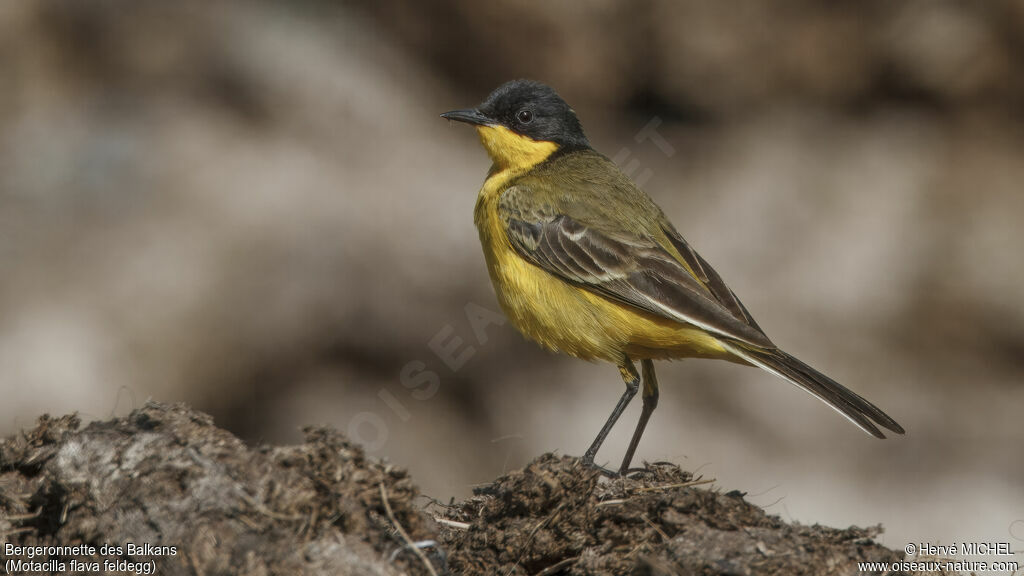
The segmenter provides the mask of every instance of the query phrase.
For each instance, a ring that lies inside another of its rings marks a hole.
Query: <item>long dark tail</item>
[[[766,349],[750,347],[735,342],[723,342],[727,349],[747,361],[790,382],[820,399],[866,432],[878,438],[885,438],[878,426],[899,434],[904,434],[905,430],[896,422],[875,405],[794,357],[778,349]]]

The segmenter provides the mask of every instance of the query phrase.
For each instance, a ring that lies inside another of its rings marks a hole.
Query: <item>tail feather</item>
[[[761,349],[730,342],[723,342],[727,349],[747,361],[792,383],[821,400],[866,432],[878,438],[885,438],[884,434],[879,430],[879,426],[898,434],[904,434],[905,430],[896,422],[875,405],[794,357],[778,349]]]

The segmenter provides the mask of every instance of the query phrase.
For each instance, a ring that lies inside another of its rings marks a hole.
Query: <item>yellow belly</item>
[[[620,364],[624,356],[633,359],[658,359],[696,357],[731,359],[729,354],[716,339],[697,327],[650,314],[634,307],[616,302],[567,283],[520,257],[512,247],[497,212],[498,189],[489,179],[481,191],[476,208],[476,221],[490,276],[500,305],[514,326],[527,337],[548,348],[588,360],[605,360]]]

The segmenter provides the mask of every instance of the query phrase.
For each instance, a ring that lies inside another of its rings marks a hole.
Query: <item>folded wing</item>
[[[525,259],[566,281],[606,297],[631,305],[655,315],[700,327],[709,332],[759,347],[775,348],[719,276],[672,230],[664,233],[682,259],[673,254],[655,238],[626,231],[614,231],[605,226],[600,230],[533,198],[523,198],[530,191],[514,186],[503,193],[499,208],[511,244]]]

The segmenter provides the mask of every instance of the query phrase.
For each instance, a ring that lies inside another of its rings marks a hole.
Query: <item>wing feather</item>
[[[629,233],[600,230],[546,205],[533,206],[523,195],[529,192],[520,186],[505,191],[498,208],[512,246],[527,260],[564,280],[591,291],[662,317],[699,326],[713,333],[760,347],[774,347],[722,280],[673,230],[666,233],[672,245],[685,260],[681,262],[655,239]]]
[[[727,286],[719,275],[672,227],[668,226],[665,232],[669,240],[690,267],[698,276],[701,281],[712,293],[716,299],[746,323],[759,331],[763,331],[746,308],[731,289]]]

